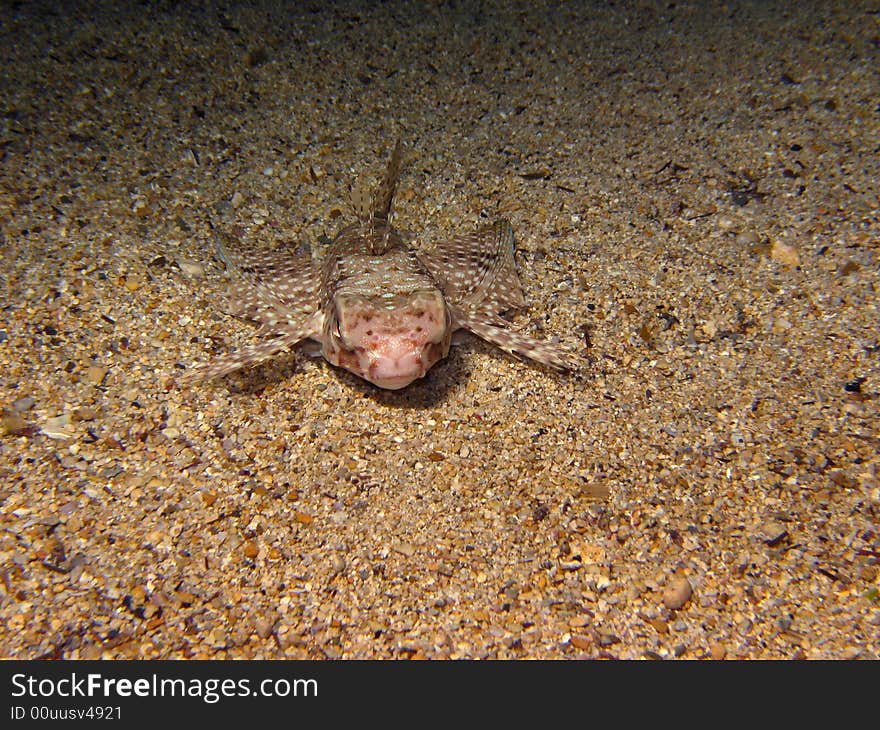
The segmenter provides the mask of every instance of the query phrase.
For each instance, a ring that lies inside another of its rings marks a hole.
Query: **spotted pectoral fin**
[[[455,324],[459,327],[470,331],[481,338],[509,353],[515,354],[559,370],[579,370],[587,364],[585,359],[561,345],[531,337],[518,331],[506,328],[507,322],[497,317],[485,317],[474,313],[455,311],[454,316]]]
[[[242,368],[258,364],[295,345],[311,335],[311,328],[286,331],[276,336],[252,345],[246,346],[236,351],[195,366],[182,376],[181,383],[190,383],[222,376]]]
[[[231,297],[237,297],[244,301],[238,307],[244,311],[253,306],[252,302],[277,302],[297,314],[310,314],[317,306],[320,283],[320,269],[308,255],[286,248],[272,250],[246,243],[239,237],[234,237],[224,232],[218,232],[216,236],[217,253],[236,281],[231,288],[230,302],[234,304]]]
[[[273,337],[235,351],[196,366],[182,377],[182,382],[187,383],[219,377],[244,367],[258,364],[306,339],[316,336],[322,329],[324,318],[320,313],[315,313],[301,325],[284,329]]]
[[[525,303],[520,281],[515,268],[513,231],[508,221],[500,220],[473,233],[444,242],[419,255],[421,261],[437,281],[447,300],[452,304],[465,309],[477,308],[493,315],[515,308],[522,307]]]
[[[294,309],[275,299],[267,296],[261,290],[242,280],[236,279],[230,284],[225,311],[234,316],[260,323],[257,334],[261,336],[275,334],[281,331],[297,330],[308,326],[307,322],[314,314],[314,307],[302,305]]]

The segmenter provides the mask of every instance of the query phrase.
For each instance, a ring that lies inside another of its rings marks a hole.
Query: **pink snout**
[[[397,389],[402,388],[424,375],[426,370],[421,352],[410,347],[394,349],[372,357],[368,369],[368,379],[379,387],[390,389]]]

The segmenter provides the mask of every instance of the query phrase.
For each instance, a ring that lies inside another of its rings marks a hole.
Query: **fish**
[[[319,344],[322,357],[332,365],[348,371],[382,389],[399,390],[424,377],[432,367],[449,355],[453,334],[463,329],[509,353],[560,371],[579,370],[587,360],[563,345],[530,336],[513,328],[503,314],[526,305],[514,258],[514,234],[510,222],[503,219],[419,251],[409,245],[393,224],[393,202],[402,167],[403,147],[399,139],[394,147],[384,177],[372,196],[350,196],[355,221],[339,230],[320,259],[288,247],[269,250],[222,233],[216,235],[217,254],[231,275],[229,298],[233,314],[258,322],[261,341],[191,368],[183,378],[188,382],[216,378],[262,362],[311,339]]]

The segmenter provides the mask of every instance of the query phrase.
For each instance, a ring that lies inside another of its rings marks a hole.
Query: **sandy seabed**
[[[3,316],[0,335],[0,656],[23,658],[877,658],[880,651],[878,184],[880,180],[880,12],[876,2],[510,2],[298,4],[82,3],[4,3],[0,9],[0,243]],[[418,384],[386,393],[297,350],[225,380],[182,386],[178,378],[194,364],[254,341],[254,327],[224,313],[225,272],[214,256],[212,224],[265,246],[323,244],[346,220],[349,185],[379,176],[396,137],[407,145],[396,220],[419,247],[505,216],[517,232],[517,261],[529,306],[512,317],[517,328],[574,347],[590,361],[582,373],[563,375],[517,360],[470,336]]]

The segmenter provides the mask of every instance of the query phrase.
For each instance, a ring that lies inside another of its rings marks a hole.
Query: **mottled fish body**
[[[392,225],[392,203],[401,166],[402,148],[398,141],[382,183],[368,205],[355,205],[358,222],[339,231],[321,261],[287,251],[267,252],[241,245],[228,237],[218,238],[218,253],[234,277],[230,299],[235,313],[259,322],[266,340],[193,368],[187,379],[216,377],[262,361],[308,338],[320,343],[322,357],[380,387],[399,390],[425,375],[431,367],[449,353],[453,331],[464,328],[502,349],[559,369],[574,369],[584,362],[577,355],[554,343],[538,340],[512,329],[501,313],[525,305],[513,257],[513,232],[506,220],[422,252],[409,248]]]

